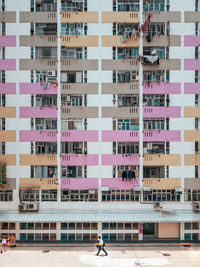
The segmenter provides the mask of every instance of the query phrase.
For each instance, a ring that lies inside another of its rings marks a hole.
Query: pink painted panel
[[[16,59],[0,59],[0,70],[16,70]]]
[[[184,59],[184,70],[200,70],[200,59]]]
[[[61,165],[68,166],[94,166],[98,165],[98,155],[96,154],[88,154],[90,155],[84,154],[63,154],[65,155],[61,155]]]
[[[61,181],[61,189],[76,190],[91,190],[98,189],[98,178],[62,178]]]
[[[143,141],[145,142],[150,141],[163,141],[176,142],[180,142],[181,140],[181,131],[177,130],[163,130],[159,131],[154,130],[150,131],[144,131],[143,137]]]
[[[106,155],[102,155],[102,165],[118,165],[116,166],[123,165],[128,165],[132,166],[135,165],[139,165],[139,155],[137,154],[110,154]]]
[[[187,94],[200,94],[200,83],[184,83],[184,93]]]
[[[181,111],[181,107],[144,107],[143,110],[143,117],[146,118],[179,118],[180,116]]]
[[[139,131],[126,131],[120,130],[118,131],[102,131],[102,141],[104,142],[121,141],[126,141],[139,142]]]
[[[113,189],[117,188],[115,189],[133,189],[134,187],[138,187],[140,184],[139,178],[133,179],[130,180],[132,181],[122,181],[122,178],[102,178],[102,187],[108,187]]]
[[[37,107],[20,107],[20,118],[57,118],[57,110],[56,108],[46,107],[41,107],[43,108]]]
[[[16,45],[16,36],[0,36],[0,46],[3,47],[15,47]]]
[[[179,83],[150,83],[149,85],[145,84],[143,86],[143,94],[180,94],[181,92],[181,84]]]
[[[81,131],[71,130],[69,131],[62,131],[61,134],[61,141],[65,142],[68,141],[77,141],[94,142],[98,142],[98,131],[89,130],[85,131]]]
[[[20,83],[20,94],[45,94],[43,95],[52,94],[50,95],[55,94],[57,94],[57,86],[55,87],[51,84],[49,84],[45,90],[43,87],[39,84],[41,83]]]
[[[0,94],[16,94],[16,83],[0,83]]]
[[[56,142],[57,140],[57,132],[55,131],[46,130],[36,131],[26,130],[28,131],[20,131],[20,142],[52,142]]]
[[[200,36],[198,35],[185,35],[184,38],[184,46],[199,46],[200,44]]]

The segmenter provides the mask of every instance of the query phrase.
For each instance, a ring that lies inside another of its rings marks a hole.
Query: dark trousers
[[[98,256],[101,250],[105,253],[105,255],[109,254],[105,251],[104,247],[99,246],[97,254]]]

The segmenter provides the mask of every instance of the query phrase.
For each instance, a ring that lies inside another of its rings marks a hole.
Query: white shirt
[[[101,247],[102,245],[103,247],[103,240],[101,239],[99,243]]]

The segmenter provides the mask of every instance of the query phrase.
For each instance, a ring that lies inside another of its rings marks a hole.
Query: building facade
[[[129,241],[167,239],[184,240],[200,240],[200,58],[200,1],[196,0],[42,0],[1,0],[0,23],[0,172],[0,231],[1,235],[14,234],[17,240],[26,241],[85,241],[96,240],[99,233],[106,241]]]

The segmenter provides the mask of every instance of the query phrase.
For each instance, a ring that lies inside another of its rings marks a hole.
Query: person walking
[[[96,255],[97,256],[98,256],[101,250],[105,253],[105,256],[109,255],[108,254],[105,249],[104,246],[105,248],[105,243],[102,239],[101,236],[98,236],[99,244],[98,251]]]

